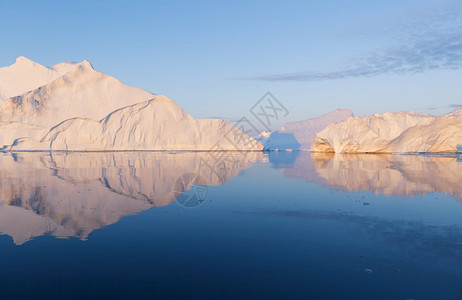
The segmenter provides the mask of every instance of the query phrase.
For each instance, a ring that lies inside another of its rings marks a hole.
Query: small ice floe
[[[367,268],[363,271],[368,274],[373,274],[373,270],[369,268]]]

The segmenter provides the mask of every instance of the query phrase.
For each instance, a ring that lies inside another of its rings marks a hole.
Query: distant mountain
[[[457,109],[453,112],[444,116],[437,117],[427,114],[411,112],[404,112],[377,114],[370,116],[354,117],[342,122],[331,124],[315,136],[312,143],[312,150],[323,152],[350,153],[382,152],[389,153],[438,152],[455,152],[462,151],[462,127],[461,110]]]
[[[330,124],[336,122],[343,121],[354,115],[351,110],[344,108],[340,108],[316,118],[309,119],[302,121],[285,123],[280,130],[271,133],[271,135],[267,138],[262,136],[262,140],[264,140],[265,149],[269,149],[273,150],[278,149],[303,149],[307,150],[310,149],[310,143],[316,133],[320,131]]]

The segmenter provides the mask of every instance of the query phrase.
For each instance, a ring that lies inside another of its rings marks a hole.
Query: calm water
[[[456,157],[372,155],[336,155],[300,153],[141,153],[34,153],[0,153],[0,298],[57,298],[207,298],[292,298],[315,299],[462,299],[462,161]]]

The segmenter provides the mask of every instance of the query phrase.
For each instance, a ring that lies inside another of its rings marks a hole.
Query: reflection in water
[[[406,195],[422,194],[439,191],[461,198],[462,164],[453,157],[312,154],[304,152],[236,153],[222,158],[223,153],[181,153],[177,154],[132,152],[128,153],[42,153],[0,154],[0,231],[12,236],[16,245],[43,234],[60,238],[75,237],[85,240],[92,231],[117,222],[125,216],[145,212],[101,231],[87,243],[40,239],[20,247],[15,247],[7,237],[0,237],[0,276],[3,297],[12,298],[87,298],[91,294],[93,298],[298,298],[302,295],[319,299],[462,299],[462,202],[442,195],[418,196],[413,201],[407,197],[384,197],[362,192],[340,193],[347,190]],[[229,180],[225,186],[212,188]],[[198,205],[198,209],[181,208]]]
[[[12,236],[15,244],[21,244],[37,236],[46,234],[60,238],[77,237],[86,240],[91,232],[119,221],[122,217],[135,214],[153,207],[166,206],[176,200],[184,207],[198,206],[207,198],[208,186],[220,185],[236,176],[253,162],[263,157],[262,153],[231,153],[217,164],[217,156],[212,153],[157,153],[133,152],[129,153],[21,153],[0,155],[0,232]],[[275,168],[280,168],[285,176],[301,178],[340,191],[371,191],[377,194],[394,195],[421,195],[432,192],[442,192],[462,200],[462,163],[458,162],[456,157],[431,157],[420,155],[395,155],[307,153],[303,152],[269,152],[269,161]]]
[[[451,196],[462,200],[462,166],[457,157],[414,155],[368,154],[358,154],[300,153],[291,167],[282,168],[285,176],[302,178],[311,182],[316,182],[330,188],[342,191],[371,191],[377,194],[394,195],[422,195],[432,192],[443,192]]]
[[[11,236],[16,244],[22,244],[34,237],[46,234],[60,238],[77,237],[85,240],[92,231],[116,222],[125,216],[132,215],[156,206],[167,206],[195,185],[210,186],[220,185],[238,175],[239,171],[248,168],[251,163],[260,157],[263,153],[227,153],[226,157],[219,157],[211,153],[157,153],[134,152],[130,153],[55,153],[51,154],[39,153],[0,154],[0,232]],[[183,185],[178,185],[178,178],[182,179]],[[187,176],[192,180],[184,180]]]

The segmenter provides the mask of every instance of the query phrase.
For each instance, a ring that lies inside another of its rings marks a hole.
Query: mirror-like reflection
[[[0,237],[0,279],[2,283],[2,296],[9,298],[67,299],[69,294],[78,299],[91,297],[108,298],[256,298],[298,298],[301,294],[327,299],[461,299],[462,265],[462,201],[457,200],[462,194],[462,163],[455,157],[380,155],[335,155],[298,152],[242,153],[156,153],[133,152],[129,153],[0,153],[0,231],[8,235]]]
[[[19,153],[9,154],[5,153],[0,155],[0,232],[11,236],[16,244],[22,244],[35,237],[46,234],[61,238],[75,237],[86,239],[92,231],[114,223],[128,215],[132,215],[156,206],[167,206],[198,183],[203,187],[221,185],[237,175],[263,154],[257,152],[241,153],[203,153],[199,152],[161,153],[134,152],[128,153],[102,153]]]
[[[294,162],[282,168],[283,174],[289,177],[295,177],[318,183],[329,188],[341,191],[370,191],[377,194],[392,195],[423,195],[433,192],[442,192],[462,200],[462,164],[457,156],[396,155],[386,154],[342,154],[320,153],[306,153],[302,152],[291,156]]]

